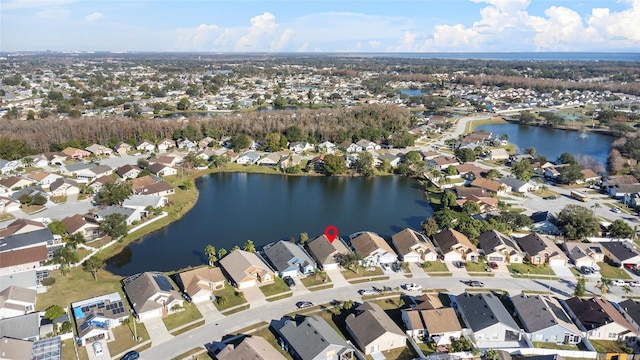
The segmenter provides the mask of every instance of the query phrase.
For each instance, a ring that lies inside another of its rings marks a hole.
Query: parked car
[[[362,296],[375,295],[379,293],[379,292],[374,289],[362,289],[357,292]]]
[[[612,280],[611,281],[612,285],[617,286],[622,286],[626,285],[626,282],[622,280],[616,279]]]
[[[615,207],[611,209],[612,212],[617,213],[621,213],[621,212],[620,208]]]
[[[95,342],[91,344],[94,352],[96,356],[102,356],[103,354],[104,353],[102,344],[98,341]]]
[[[285,276],[284,278],[283,276],[283,281],[284,281],[286,285],[290,287],[295,286],[295,282],[291,276]]]
[[[464,268],[464,262],[460,261],[455,261],[454,264],[455,267],[460,268]]]
[[[632,287],[640,287],[640,281],[636,281],[638,280],[634,281],[629,281],[627,284]]]
[[[484,287],[484,284],[482,282],[474,280],[468,280],[470,281],[466,281],[465,284],[471,287]]]
[[[312,302],[301,301],[296,303],[296,306],[300,309],[308,308],[314,306]]]
[[[398,262],[394,262],[392,265],[392,268],[394,272],[399,272],[401,271],[401,267],[399,263]]]
[[[136,351],[129,351],[120,359],[123,360],[135,360],[139,359],[139,353]]]
[[[549,195],[551,196],[547,196],[542,199],[546,200],[555,200],[558,198],[554,195]]]
[[[498,269],[499,267],[497,263],[495,262],[489,262],[489,266],[493,269]]]
[[[184,298],[187,302],[187,303],[191,303],[192,301],[192,299],[186,292],[182,294]]]
[[[593,272],[590,267],[585,266],[581,266],[580,271],[581,273],[585,275],[589,275],[593,273]]]
[[[414,283],[408,283],[410,284],[406,284],[402,285],[403,288],[408,291],[415,291],[422,290],[422,286],[419,285]]]

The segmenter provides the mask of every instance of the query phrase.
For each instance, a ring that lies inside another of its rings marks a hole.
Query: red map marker
[[[325,228],[324,234],[328,239],[331,244],[338,236],[338,231],[336,227],[332,225],[330,225]]]

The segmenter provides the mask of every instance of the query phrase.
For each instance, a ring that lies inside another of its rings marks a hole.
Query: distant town
[[[492,61],[417,59],[256,57],[173,54],[51,54],[29,55],[4,54],[0,62],[0,300],[1,351],[18,359],[170,358],[185,359],[383,359],[475,358],[494,359],[552,355],[586,359],[640,353],[640,290],[640,256],[637,229],[640,218],[639,118],[640,88],[636,63]],[[199,194],[194,179],[216,172],[243,172],[290,176],[408,176],[417,180],[433,212],[417,229],[407,228],[386,238],[367,230],[330,242],[323,234],[306,234],[258,247],[250,240],[227,250],[214,242],[200,250],[208,261],[166,273],[153,269],[121,278],[104,270],[131,242],[175,222],[193,207]],[[486,124],[516,124],[612,136],[606,163],[569,150],[555,158],[547,158],[544,148],[518,148],[506,134],[476,130]]]

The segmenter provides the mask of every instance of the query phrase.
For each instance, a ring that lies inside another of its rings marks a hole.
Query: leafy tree
[[[265,135],[264,140],[264,147],[270,151],[273,152],[281,150],[283,147],[281,143],[281,133],[277,133],[273,132],[275,133],[269,133]]]
[[[309,239],[309,237],[308,233],[304,232],[301,232],[299,236],[299,240],[301,244],[305,244]]]
[[[528,111],[523,111],[522,113],[521,111],[519,118],[519,122],[522,124],[528,124],[533,122],[536,120],[535,115]]]
[[[78,245],[86,243],[86,239],[84,235],[79,232],[75,232],[77,233],[69,234],[67,238],[67,245],[76,250]]]
[[[584,176],[581,171],[583,170],[580,165],[576,162],[577,163],[571,163],[567,166],[560,168],[559,173],[560,173],[558,177],[560,182],[567,184],[574,184],[580,180],[584,180]]]
[[[459,172],[458,171],[456,167],[452,166],[448,166],[444,171],[447,176],[451,176],[458,175]]]
[[[252,240],[248,240],[244,243],[243,248],[243,250],[248,252],[255,253],[256,251],[255,245],[254,244]]]
[[[233,252],[240,249],[241,248],[237,245],[233,245],[235,246],[231,248],[230,252]]]
[[[458,220],[458,213],[448,208],[444,208],[439,210],[434,213],[433,217],[437,223],[439,228],[442,229],[452,227],[454,223]]]
[[[52,305],[45,311],[44,318],[49,319],[47,320],[53,321],[58,318],[64,315],[65,311],[63,307],[58,305]]]
[[[601,292],[601,297],[607,298],[606,297],[606,293],[607,295],[608,290],[610,290],[613,285],[611,279],[608,279],[603,277],[596,283],[596,288],[600,290]]]
[[[185,97],[184,97],[180,99],[180,100],[177,104],[177,109],[182,111],[189,110],[190,105],[190,101]]]
[[[53,257],[53,262],[58,264],[65,265],[74,264],[80,260],[75,250],[69,246],[65,246],[58,249],[54,252]]]
[[[598,221],[592,212],[585,207],[577,205],[567,205],[558,215],[557,219],[559,228],[565,237],[569,240],[580,240],[588,237],[597,235],[599,233],[600,229]]]
[[[476,154],[472,149],[466,148],[457,148],[455,152],[455,156],[462,162],[474,162],[476,159]]]
[[[388,159],[386,159],[380,164],[379,169],[380,171],[384,173],[391,173],[393,169]]]
[[[66,233],[66,229],[64,224],[59,220],[53,220],[48,226],[48,227],[54,235],[62,235]]]
[[[463,204],[462,209],[463,211],[470,215],[479,213],[481,209],[479,205],[475,202],[471,201],[467,201]]]
[[[531,226],[533,222],[528,216],[515,212],[511,211],[507,211],[501,213],[497,218],[496,216],[496,221],[505,224],[509,229],[513,231],[518,230],[522,228]]]
[[[534,174],[534,170],[531,163],[528,159],[524,159],[514,164],[511,169],[511,173],[518,179],[524,181],[528,181],[532,178]]]
[[[451,345],[453,352],[460,352],[469,351],[473,348],[472,347],[471,343],[463,336],[459,337],[461,338],[455,339],[452,338]]]
[[[373,175],[373,166],[374,160],[372,154],[368,152],[360,152],[356,165],[356,170],[361,174],[368,177]]]
[[[100,223],[99,228],[100,231],[114,239],[118,239],[127,235],[128,233],[126,218],[125,214],[114,213],[106,216],[104,218]]]
[[[295,125],[294,125],[287,128],[284,133],[287,138],[290,142],[298,142],[303,141],[305,140],[305,136],[301,128]]]
[[[205,247],[204,252],[208,259],[208,262],[209,266],[213,266],[218,259],[217,260],[216,254],[216,250],[214,246],[209,244]]]
[[[533,147],[529,147],[525,149],[525,153],[532,156],[533,157],[537,156],[536,155],[536,149]]]
[[[441,205],[446,208],[449,208],[457,206],[457,199],[456,195],[452,192],[448,191],[446,191],[443,195],[441,199]]]
[[[497,351],[493,349],[487,349],[484,356],[484,360],[499,360],[500,358],[500,357]]]
[[[635,233],[632,227],[623,220],[619,219],[613,221],[609,227],[608,226],[609,235],[614,238],[618,238],[620,239],[625,238],[629,238],[633,237],[634,233]]]
[[[334,175],[338,175],[346,172],[347,168],[345,160],[341,156],[332,154],[325,155],[325,158],[323,164],[323,169],[324,173],[328,176]]]
[[[102,186],[98,192],[94,197],[94,201],[99,204],[103,206],[117,205],[121,205],[124,200],[131,196],[133,192],[131,182],[127,181],[108,181]]]
[[[216,301],[219,305],[223,306],[227,304],[228,302],[228,300],[226,296],[220,296],[218,297],[217,297]]]
[[[389,140],[389,145],[393,146],[395,148],[404,148],[412,146],[414,146],[416,138],[416,137],[411,134],[407,132],[402,132],[400,133],[394,134]]]
[[[422,162],[422,157],[419,152],[415,151],[410,151],[403,157],[402,162],[410,166],[414,166],[418,164],[420,162]]]
[[[16,139],[5,136],[0,136],[0,158],[7,160],[16,160],[35,153],[28,145],[25,140]]]
[[[97,277],[98,271],[104,268],[106,264],[105,263],[104,259],[101,258],[97,256],[93,256],[83,262],[82,267],[84,271],[91,273],[94,278],[95,281],[98,281]]]
[[[429,237],[438,232],[439,228],[438,229],[438,224],[434,218],[430,217],[421,223],[421,226],[424,233]]]
[[[501,173],[498,170],[494,169],[490,169],[486,174],[486,178],[491,180],[496,179],[501,177]]]
[[[250,138],[245,134],[242,133],[232,136],[231,143],[232,141],[234,151],[238,151],[249,147],[251,143],[251,142]]]
[[[585,279],[584,277],[580,277],[577,282],[575,288],[574,292],[574,296],[580,297],[585,296],[586,289],[585,284]]]
[[[353,270],[356,274],[359,273],[359,269],[360,261],[363,259],[360,255],[355,252],[351,252],[343,255],[340,260],[340,264],[343,268]]]
[[[578,163],[574,156],[572,154],[568,153],[564,152],[566,153],[562,153],[558,158],[556,162],[559,164],[576,164]]]

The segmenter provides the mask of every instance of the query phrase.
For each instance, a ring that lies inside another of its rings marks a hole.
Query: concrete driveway
[[[550,267],[552,268],[552,269],[556,274],[557,276],[563,279],[575,279],[574,275],[567,266],[554,265]]]
[[[215,306],[211,300],[207,299],[208,300],[197,302],[193,302],[202,315],[205,320],[205,323],[207,323],[218,320],[219,318],[223,317]]]
[[[93,348],[93,344],[88,344],[88,345],[83,348],[85,348],[88,355],[88,359],[91,360],[110,359],[111,357],[108,346],[107,345],[105,340],[99,342],[102,344],[103,353],[100,355],[96,356],[95,352]],[[85,351],[81,348],[78,348],[78,352]]]
[[[157,318],[148,319],[143,321],[148,332],[151,340],[154,345],[156,345],[171,340],[173,337],[168,331],[161,318],[157,316]]]
[[[244,294],[246,301],[251,304],[251,307],[262,305],[267,303],[266,299],[265,301],[265,296],[262,292],[258,286],[254,286],[247,288],[241,290]]]

